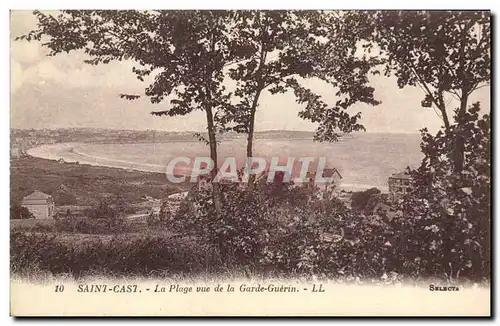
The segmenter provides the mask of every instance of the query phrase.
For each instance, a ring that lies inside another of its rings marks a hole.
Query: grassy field
[[[181,186],[169,184],[164,174],[135,171],[129,171],[122,169],[111,168],[72,163],[59,163],[54,161],[31,157],[26,157],[11,160],[11,201],[19,204],[23,197],[37,189],[54,197],[56,206],[67,205],[80,205],[85,206],[94,204],[103,199],[120,197],[130,204],[142,202],[144,197],[163,198],[184,188]]]
[[[12,219],[10,225],[11,223],[11,228],[18,228],[29,229],[35,227],[39,225],[47,226],[51,226],[54,225],[55,220],[53,219]]]

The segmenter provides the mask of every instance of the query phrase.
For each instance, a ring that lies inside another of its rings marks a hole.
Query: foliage
[[[109,234],[127,232],[130,228],[124,216],[131,211],[126,202],[121,198],[117,198],[113,205],[103,199],[98,204],[84,211],[84,217],[80,217],[68,215],[57,218],[54,225],[57,231],[64,232],[91,234]]]
[[[71,217],[65,217],[56,219],[54,225],[56,231],[59,232],[80,233],[85,234],[116,234],[131,231],[131,229],[125,219],[121,218],[113,218],[115,219],[104,218]]]
[[[364,214],[365,206],[358,210],[351,210],[335,197],[327,194],[323,197],[307,196],[296,202],[286,200],[287,196],[273,196],[275,184],[256,184],[252,187],[231,183],[221,187],[222,194],[221,219],[215,219],[209,194],[195,188],[185,200],[189,203],[174,220],[175,228],[178,232],[190,232],[210,245],[220,253],[222,261],[229,266],[249,266],[257,273],[316,277],[366,280],[371,279],[386,282],[409,278],[416,279],[429,277],[444,279],[461,278],[475,281],[489,278],[487,250],[478,254],[480,249],[476,243],[487,244],[488,219],[483,219],[473,226],[458,220],[448,225],[451,215],[444,219],[428,210],[420,212],[426,219],[419,220],[406,208],[403,215],[389,220],[380,216]],[[369,206],[373,198],[381,199],[379,191],[372,189],[359,196],[366,199],[364,204]],[[306,187],[284,187],[283,193],[294,193],[309,192]],[[479,213],[480,206],[485,213],[489,206],[485,197],[474,213],[469,207],[469,214]],[[417,210],[423,205],[419,200],[405,203]],[[450,274],[449,261],[453,261],[454,275]],[[453,246],[443,246],[438,243],[447,243]]]
[[[373,97],[373,88],[367,85],[367,73],[374,62],[348,55],[355,51],[355,45],[343,41],[342,20],[331,13],[324,13],[317,11],[290,11],[246,11],[238,12],[238,18],[234,29],[238,29],[238,34],[248,39],[247,50],[247,57],[232,65],[228,70],[228,75],[236,84],[234,105],[225,107],[223,114],[218,118],[225,129],[248,134],[247,143],[247,157],[252,157],[255,116],[261,95],[267,92],[272,95],[291,91],[296,97],[296,101],[303,106],[298,116],[320,124],[315,137],[320,140],[336,140],[340,132],[347,133],[356,130],[362,130],[363,126],[359,122],[360,114],[350,115],[347,110],[353,103],[362,102],[374,105],[379,104]],[[339,100],[330,108],[320,96],[304,85],[304,81],[311,78],[320,79],[333,91]]]
[[[111,220],[116,218],[118,215],[118,211],[113,207],[111,205],[108,201],[104,200],[101,200],[97,205],[89,209],[84,212],[87,217],[97,219],[107,219]]]
[[[264,248],[261,263],[268,266],[288,273],[292,272],[309,277],[314,276],[324,278],[373,279],[381,280],[384,276],[392,273],[398,275],[400,271],[401,258],[393,244],[396,233],[394,228],[387,221],[367,219],[364,215],[353,214],[346,210],[328,215],[308,209],[295,211],[291,223],[275,232],[268,245]]]
[[[219,251],[225,263],[230,264],[236,264],[251,265],[255,263],[261,249],[262,244],[268,236],[267,232],[276,224],[281,222],[282,211],[293,205],[298,205],[305,200],[304,194],[296,190],[286,183],[276,184],[277,183],[256,182],[251,185],[243,183],[221,183],[221,208],[219,218],[216,218],[209,190],[193,187],[170,224],[173,229],[184,234],[190,234],[198,237],[208,243]]]
[[[164,224],[171,220],[172,216],[172,213],[168,206],[167,200],[161,203],[160,210],[158,214],[158,217],[160,225],[166,225]]]
[[[346,19],[359,22],[368,30],[361,39],[366,53],[379,55],[385,58],[385,73],[388,77],[393,72],[397,78],[397,83],[400,88],[408,86],[420,86],[425,95],[421,103],[423,107],[436,107],[444,120],[444,124],[447,129],[450,124],[446,107],[446,93],[456,97],[461,103],[459,115],[465,114],[468,96],[479,87],[489,84],[491,76],[491,56],[490,13],[485,11],[377,11],[373,12],[350,13]]]
[[[491,241],[490,232],[491,214],[490,153],[490,117],[486,115],[479,119],[479,104],[475,103],[466,113],[457,119],[457,123],[450,126],[448,132],[441,130],[434,137],[422,129],[422,150],[425,156],[420,167],[412,173],[413,182],[411,191],[403,203],[403,208],[408,239],[412,246],[406,248],[412,268],[417,270],[424,268],[431,274],[446,273],[447,278],[466,277],[489,277]],[[466,140],[464,145],[465,153],[464,167],[462,173],[456,173],[453,169],[453,145],[457,132]]]
[[[47,15],[39,11],[34,12],[38,22],[38,28],[16,39],[40,42],[50,50],[49,55],[81,50],[89,57],[84,62],[94,65],[105,64],[115,60],[132,60],[137,64],[131,71],[141,82],[153,74],[154,80],[144,91],[153,103],[159,103],[172,94],[170,109],[153,113],[157,115],[184,115],[199,109],[207,111],[207,122],[210,134],[216,130],[212,120],[219,120],[224,128],[226,122],[235,124],[230,128],[239,132],[252,132],[256,109],[261,92],[268,87],[271,94],[282,93],[289,89],[293,89],[300,103],[308,103],[301,115],[305,118],[316,120],[322,115],[326,122],[318,131],[333,127],[345,133],[362,127],[356,122],[360,114],[350,117],[345,110],[357,101],[373,104],[378,104],[373,98],[373,88],[366,85],[366,73],[375,61],[355,57],[356,42],[346,41],[346,33],[353,33],[352,25],[347,27],[342,15],[315,11],[161,11],[65,10],[56,16]],[[299,77],[319,77],[338,89],[336,95],[340,98],[333,108],[321,113],[317,96],[297,82]],[[236,106],[230,101],[232,93],[227,93],[222,83],[226,72],[238,85],[233,95],[241,99]],[[141,95],[122,94],[123,99],[136,100]],[[218,109],[227,110],[223,116],[213,115]]]
[[[396,261],[392,255],[394,250],[386,241],[395,235],[386,222],[366,219],[364,215],[352,214],[340,200],[329,196],[319,199],[315,197],[302,197],[302,201],[290,201],[280,194],[286,193],[291,194],[302,193],[307,187],[292,187],[284,183],[282,191],[278,192],[276,184],[258,183],[252,187],[231,183],[221,187],[222,200],[220,221],[214,218],[209,196],[194,188],[187,199],[192,205],[176,218],[176,229],[180,232],[192,232],[218,249],[224,262],[229,265],[246,265],[264,273],[271,271],[285,275],[314,275],[328,277],[343,275],[355,275],[361,277],[379,277],[395,267],[389,266],[392,261]],[[324,234],[342,239],[341,243],[324,240]]]
[[[471,94],[480,87],[489,86],[491,77],[491,13],[487,11],[377,11],[373,12],[353,12],[346,16],[346,20],[350,20],[362,26],[366,31],[359,36],[354,34],[367,54],[385,58],[385,76],[393,74],[397,77],[397,83],[400,88],[419,85],[425,96],[420,104],[424,107],[433,107],[442,119],[447,130],[467,113],[468,101]],[[464,164],[465,140],[462,136],[463,132],[455,133],[453,161],[455,173],[460,173]],[[446,94],[452,96],[461,104],[455,110],[455,122],[450,120],[447,106],[452,98],[446,98]]]
[[[52,196],[53,196],[54,202],[58,204],[59,205],[74,205],[78,203],[76,196],[72,193],[68,191],[63,190],[59,190],[55,192],[54,192]]]
[[[185,115],[195,110],[205,111],[207,116],[207,128],[212,159],[216,162],[216,127],[214,123],[214,113],[219,109],[229,105],[230,96],[222,83],[224,79],[224,67],[246,56],[248,45],[248,39],[237,34],[238,29],[233,28],[239,15],[235,11],[162,11],[66,10],[55,16],[47,15],[39,11],[34,12],[38,22],[38,28],[25,35],[19,36],[19,40],[37,40],[50,50],[49,56],[81,49],[88,57],[85,62],[92,65],[106,64],[112,61],[132,60],[135,65],[131,72],[140,80],[146,82],[147,76],[154,76],[153,80],[145,90],[145,95],[149,97],[152,103],[157,104],[169,97],[169,109],[151,113],[160,116],[165,115],[170,116]],[[121,97],[130,100],[138,99],[141,95],[122,94]]]
[[[340,132],[346,133],[365,128],[359,123],[360,113],[352,115],[346,110],[358,101],[374,105],[380,103],[373,98],[373,87],[368,86],[367,73],[376,60],[355,57],[356,42],[344,42],[344,34],[353,32],[344,27],[342,15],[311,11],[160,11],[64,10],[55,16],[34,11],[38,23],[37,28],[26,34],[19,36],[17,40],[38,41],[49,50],[51,56],[65,52],[80,51],[86,54],[84,62],[95,65],[124,60],[134,61],[132,72],[140,81],[149,83],[144,92],[154,105],[168,99],[169,108],[151,113],[158,116],[185,115],[199,109],[206,113],[208,140],[199,134],[195,135],[210,147],[210,156],[217,168],[217,133],[231,130],[248,133],[247,156],[252,156],[255,115],[261,93],[266,89],[272,94],[294,91],[298,103],[305,106],[298,116],[320,123],[316,136],[317,140],[336,140]],[[316,94],[301,84],[300,79],[307,78],[318,78],[330,85],[338,98],[334,106],[330,107]],[[236,82],[236,88],[232,93],[225,89],[226,76]],[[216,211],[219,203],[218,185],[213,186]],[[120,94],[122,98],[133,101],[142,95]]]
[[[366,190],[357,192],[353,192],[351,198],[351,206],[354,210],[358,211],[362,211],[368,214],[372,211],[376,204],[376,203],[380,201],[380,197],[381,191],[377,188],[371,188]]]
[[[35,216],[25,207],[20,206],[16,204],[11,203],[10,212],[10,219],[35,219]]]
[[[205,246],[200,245],[187,239],[171,238],[144,235],[140,237],[117,236],[107,241],[97,238],[89,243],[77,246],[62,241],[55,235],[32,233],[14,232],[11,236],[11,272],[20,274],[24,274],[36,266],[42,270],[48,271],[54,274],[69,273],[76,277],[97,273],[101,275],[153,275],[160,272],[175,274],[184,273],[195,274],[205,272],[211,268],[216,270],[220,264],[216,255]]]
[[[233,28],[238,18],[237,11],[187,11],[179,10],[165,11],[65,10],[55,16],[47,15],[39,11],[34,12],[38,22],[37,29],[19,37],[18,40],[39,41],[50,50],[49,55],[56,55],[63,52],[82,51],[87,55],[86,63],[94,65],[108,63],[112,61],[130,60],[134,62],[132,73],[141,81],[146,82],[145,77],[154,76],[153,80],[145,90],[145,94],[153,104],[157,104],[169,98],[169,109],[152,112],[155,116],[170,116],[185,115],[196,110],[204,111],[206,115],[208,138],[211,158],[217,168],[217,142],[216,135],[219,131],[215,119],[216,112],[230,105],[230,97],[224,85],[224,67],[246,57],[248,39],[237,34],[238,30]],[[218,185],[214,185],[213,194],[215,209],[219,212],[219,202]],[[129,100],[137,99],[141,95],[121,94],[122,98]],[[212,178],[217,174],[215,168],[212,172]]]

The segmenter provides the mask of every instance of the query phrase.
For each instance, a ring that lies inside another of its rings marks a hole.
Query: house
[[[55,214],[55,206],[53,198],[51,196],[41,192],[36,189],[34,192],[27,196],[23,198],[22,202],[22,206],[26,208],[34,215],[36,219],[48,219],[52,218]]]
[[[411,181],[411,176],[406,172],[396,173],[391,175],[388,180],[389,192],[389,198],[391,201],[395,201],[403,197],[408,191],[410,187]]]
[[[316,172],[307,172],[307,173],[306,177],[310,184],[312,184],[317,187],[322,191],[326,191],[333,190],[338,184],[342,178],[342,176],[336,168],[325,168],[322,174],[323,179],[324,178],[331,178],[330,181],[326,182],[322,182],[316,181]]]

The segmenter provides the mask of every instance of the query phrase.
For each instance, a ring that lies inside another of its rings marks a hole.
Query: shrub
[[[126,232],[130,230],[128,223],[124,218],[112,218],[114,219],[98,218],[74,217],[64,217],[56,219],[54,226],[55,230],[59,232],[81,233],[88,234],[113,234]]]
[[[144,236],[132,238],[123,236],[114,236],[109,242],[96,237],[93,241],[77,245],[63,242],[58,236],[35,233],[14,232],[11,236],[11,272],[19,274],[25,273],[35,266],[42,270],[48,271],[54,274],[70,273],[76,277],[80,277],[97,272],[101,275],[130,275],[145,276],[157,274],[200,274],[219,269],[221,265],[218,255],[209,247],[195,242],[189,239],[175,238],[170,238],[159,236]]]
[[[183,213],[177,216],[172,223],[172,227],[179,232],[187,233],[196,236],[217,249],[223,258],[224,262],[230,265],[234,263],[250,263],[258,249],[259,233],[265,229],[264,225],[267,216],[265,204],[261,195],[239,188],[239,184],[233,183],[231,184],[221,184],[221,215],[216,219],[210,191],[193,188],[187,198],[187,204],[181,209]]]
[[[10,219],[34,219],[35,217],[27,208],[16,204],[11,204],[10,211]]]
[[[251,265],[258,268],[264,248],[269,249],[269,241],[287,225],[293,220],[297,218],[296,213],[307,203],[309,210],[307,216],[338,213],[344,213],[347,208],[339,200],[331,198],[316,199],[308,201],[306,187],[293,187],[289,184],[281,183],[266,183],[258,182],[250,186],[233,183],[220,185],[221,195],[221,205],[220,216],[216,218],[210,190],[193,188],[174,221],[173,226],[178,232],[189,233],[196,236],[218,249],[225,263],[229,265]]]
[[[98,205],[95,206],[87,210],[85,213],[89,218],[102,219],[108,219],[110,220],[116,218],[118,215],[118,211],[113,208],[111,204],[106,201],[101,200]]]
[[[455,277],[477,280],[487,276],[488,260],[483,253],[474,257],[476,251],[465,252],[469,249],[481,248],[484,238],[480,227],[457,219],[451,225],[449,219],[438,220],[432,214],[423,219],[415,219],[405,211],[403,215],[390,220],[376,215],[367,215],[362,211],[349,210],[339,199],[327,194],[321,198],[311,197],[295,206],[284,197],[272,196],[260,184],[250,187],[233,184],[221,185],[221,212],[216,219],[210,191],[193,189],[187,198],[184,208],[175,220],[177,230],[194,234],[218,250],[225,264],[233,267],[239,265],[251,266],[254,270],[265,274],[270,272],[288,276],[297,275],[333,278],[393,280],[409,277],[415,279],[432,277],[449,280],[451,267]],[[287,189],[290,193],[304,190],[299,187]],[[420,207],[417,203],[407,201],[415,210]],[[457,273],[456,266],[462,266],[461,273]],[[438,228],[428,223],[429,217]],[[449,257],[453,257],[453,265],[449,264]],[[446,248],[442,243],[454,244]],[[451,248],[451,254],[443,249]],[[461,228],[452,229],[453,225]]]
[[[98,205],[84,211],[85,217],[72,216],[68,215],[69,209],[66,215],[56,219],[55,225],[55,229],[60,232],[84,233],[91,234],[109,234],[126,232],[131,229],[124,216],[130,211],[130,207],[122,199],[118,199],[117,203],[113,206],[106,201],[100,201]]]
[[[54,274],[65,273],[78,268],[78,262],[75,258],[74,250],[64,245],[56,240],[56,236],[47,234],[38,233],[13,232],[11,235],[10,249],[11,263],[11,272],[17,274],[23,274],[28,272],[34,268],[49,271]]]
[[[59,189],[53,193],[53,197],[56,204],[59,205],[76,205],[78,202],[76,196],[68,191],[63,190]]]
[[[317,200],[313,200],[308,206],[299,208],[289,212],[291,223],[274,231],[270,240],[264,248],[260,262],[269,269],[273,268],[287,274],[300,274],[304,276],[313,276],[332,278],[340,277],[379,278],[385,275],[398,270],[398,262],[395,258],[395,249],[392,243],[394,239],[394,229],[389,223],[382,220],[371,219],[359,214],[354,214],[334,200],[324,200],[320,206]]]
[[[359,212],[363,212],[368,215],[371,214],[378,203],[386,201],[385,195],[381,193],[381,191],[377,188],[371,188],[366,190],[357,192],[353,192],[351,198],[351,206],[354,210]]]
[[[476,103],[464,114],[447,130],[443,129],[434,136],[423,130],[421,148],[425,156],[419,168],[411,172],[412,178],[412,186],[410,192],[401,204],[404,215],[402,232],[405,233],[407,240],[402,250],[406,251],[408,259],[408,273],[429,276],[437,275],[451,280],[457,278],[481,279],[490,277],[490,225],[491,221],[490,182],[490,119],[488,115],[479,118],[479,105]],[[460,170],[457,170],[456,144],[458,137],[464,140]]]

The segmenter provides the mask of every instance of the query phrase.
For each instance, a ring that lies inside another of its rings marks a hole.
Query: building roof
[[[400,173],[395,173],[391,175],[391,178],[400,179],[409,179],[412,177],[406,172],[398,172]]]
[[[34,192],[29,195],[26,196],[22,199],[25,200],[36,200],[45,199],[49,199],[52,197],[49,195],[44,193],[37,190],[34,191]]]
[[[335,168],[326,168],[323,173],[324,177],[331,177],[335,175],[333,174],[337,174],[342,180],[342,177],[338,170]]]
[[[326,178],[331,177],[332,177],[336,174],[341,180],[342,178],[342,176],[339,171],[335,168],[325,168],[323,171],[323,172],[322,176]],[[308,178],[313,177],[317,174],[316,173],[315,171],[313,172],[309,171],[306,175]]]

